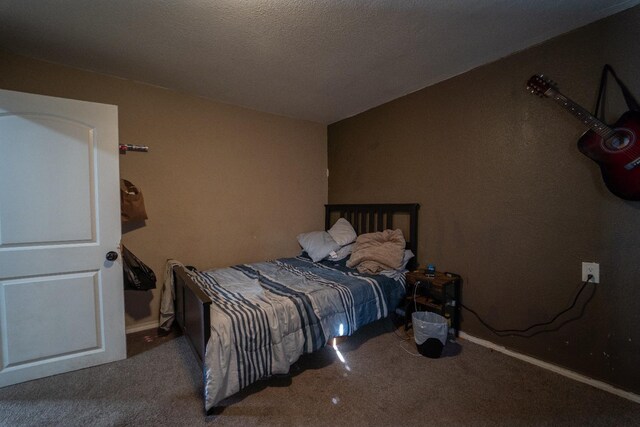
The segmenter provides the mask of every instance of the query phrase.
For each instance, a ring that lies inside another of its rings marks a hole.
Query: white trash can
[[[414,338],[419,352],[424,356],[431,358],[439,358],[446,343],[448,332],[448,322],[446,318],[438,314],[425,311],[417,311],[412,314],[412,322],[414,333]]]

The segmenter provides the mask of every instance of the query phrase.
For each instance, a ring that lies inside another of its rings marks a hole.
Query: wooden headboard
[[[413,268],[417,260],[418,232],[417,228],[418,222],[418,210],[420,206],[417,202],[409,204],[329,204],[325,205],[325,230],[328,230],[331,226],[338,218],[342,217],[348,220],[352,225],[358,234],[382,231],[386,229],[404,228],[398,224],[403,216],[406,224],[403,231],[406,241],[406,248],[411,250],[417,256],[412,260]]]

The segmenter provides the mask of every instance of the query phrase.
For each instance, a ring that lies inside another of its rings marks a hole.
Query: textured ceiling
[[[0,46],[20,54],[183,91],[227,103],[282,115],[325,123],[332,123],[466,71],[637,4],[640,0],[437,0],[410,1],[392,0],[261,0],[0,0]]]

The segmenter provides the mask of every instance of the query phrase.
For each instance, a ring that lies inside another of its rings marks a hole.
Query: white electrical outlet
[[[599,263],[589,262],[582,262],[582,281],[586,281],[588,279],[588,275],[593,275],[592,283],[599,283]]]

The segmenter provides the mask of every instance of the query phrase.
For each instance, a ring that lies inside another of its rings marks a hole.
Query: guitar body
[[[578,150],[597,163],[600,167],[603,179],[608,189],[617,196],[624,199],[634,201],[640,200],[640,142],[638,138],[640,134],[640,112],[629,111],[622,115],[613,127],[616,136],[607,140],[592,130],[587,131],[578,141]]]

